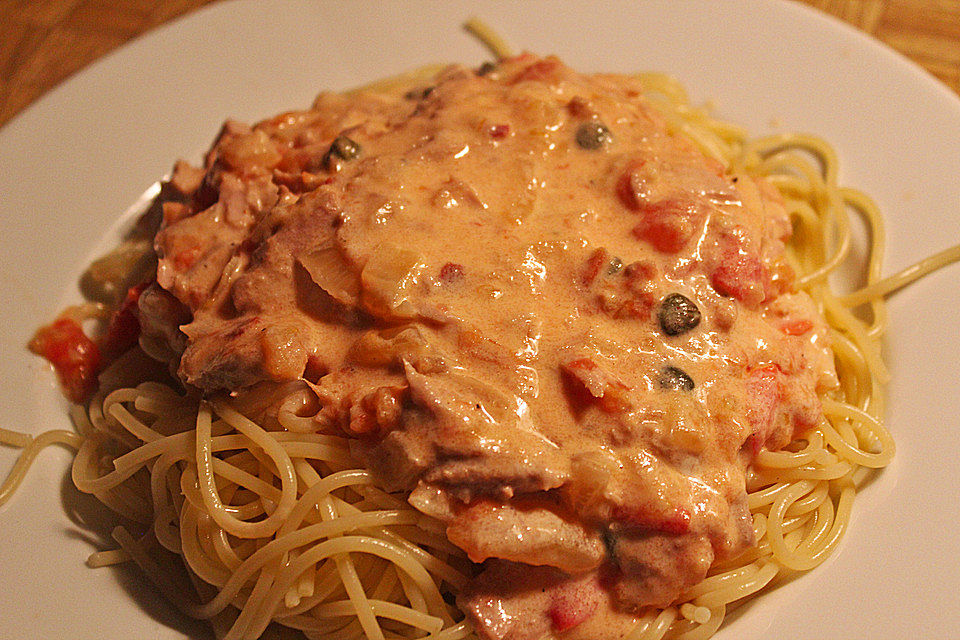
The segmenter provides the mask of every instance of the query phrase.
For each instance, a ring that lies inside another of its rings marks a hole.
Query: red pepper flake
[[[439,279],[446,284],[451,284],[461,281],[464,277],[464,269],[462,265],[450,262],[445,264],[440,270],[439,275]]]
[[[579,96],[575,96],[567,103],[566,107],[569,113],[575,117],[587,119],[595,116],[596,114],[588,100]]]
[[[47,360],[54,366],[65,394],[71,401],[78,403],[83,402],[97,389],[97,375],[100,369],[101,359],[100,350],[92,340],[86,336],[78,323],[68,318],[60,318],[49,325],[39,329],[28,345],[29,349]]]
[[[510,124],[498,124],[496,125],[492,125],[489,129],[489,134],[493,139],[500,140],[504,138],[509,135],[510,131]]]

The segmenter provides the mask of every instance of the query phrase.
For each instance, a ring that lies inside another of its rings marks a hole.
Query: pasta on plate
[[[837,158],[827,143],[803,134],[755,139],[690,103],[680,85],[664,75],[579,74],[553,58],[521,54],[472,70],[457,65],[425,69],[343,94],[321,93],[310,110],[283,113],[253,126],[228,121],[199,168],[181,161],[123,245],[91,266],[83,281],[94,302],[72,308],[38,332],[30,347],[53,363],[70,398],[76,432],[51,431],[36,438],[3,430],[0,438],[25,450],[0,494],[6,500],[38,450],[55,441],[77,449],[72,481],[121,516],[116,550],[93,554],[91,567],[133,561],[184,614],[210,621],[218,637],[407,638],[534,640],[541,638],[709,638],[729,611],[780,578],[816,567],[835,549],[846,528],[858,485],[893,457],[894,442],[882,423],[884,294],[957,257],[951,249],[896,278],[880,280],[881,219],[869,197],[837,184]],[[869,222],[873,244],[862,290],[846,296],[834,292],[829,277],[848,257],[851,212]],[[99,322],[95,340],[82,329]]]

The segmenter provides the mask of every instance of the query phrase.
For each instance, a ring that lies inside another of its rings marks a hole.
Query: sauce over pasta
[[[155,282],[137,294],[141,344],[153,357],[169,362],[186,385],[211,393],[303,380],[318,398],[317,427],[349,435],[353,452],[387,489],[408,491],[411,505],[445,524],[448,539],[481,566],[457,595],[458,604],[484,639],[620,638],[646,607],[665,607],[703,578],[713,563],[734,557],[756,544],[744,474],[761,450],[778,450],[824,420],[819,394],[838,386],[826,324],[808,295],[797,290],[783,251],[792,229],[778,192],[761,179],[727,171],[672,128],[646,100],[635,76],[577,74],[556,59],[525,54],[479,70],[451,66],[430,83],[320,96],[310,111],[286,113],[251,127],[228,121],[201,169],[178,163],[154,245],[159,259]]]

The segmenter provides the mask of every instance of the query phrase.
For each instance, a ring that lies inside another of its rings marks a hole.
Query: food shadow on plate
[[[134,603],[151,619],[182,634],[186,638],[198,640],[213,640],[214,636],[208,622],[190,618],[177,610],[153,584],[132,560],[107,567],[89,569],[92,571],[109,571]],[[101,503],[92,495],[81,492],[74,486],[69,469],[61,479],[60,490],[62,508],[75,527],[64,529],[64,536],[83,541],[89,545],[91,553],[118,548],[110,533],[117,525],[132,526]],[[84,561],[86,558],[75,558],[69,561]]]

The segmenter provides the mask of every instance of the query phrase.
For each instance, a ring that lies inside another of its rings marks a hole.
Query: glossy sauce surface
[[[703,577],[713,561],[737,555],[755,541],[744,488],[746,467],[761,448],[778,449],[822,418],[817,393],[836,385],[825,324],[807,295],[795,292],[782,254],[791,226],[774,188],[744,175],[733,175],[674,132],[642,96],[637,77],[577,74],[554,59],[522,55],[485,73],[453,66],[434,79],[343,95],[323,94],[310,111],[284,114],[252,128],[228,122],[201,171],[179,164],[156,247],[160,256],[158,284],[140,298],[142,325],[154,352],[177,362],[180,377],[203,390],[233,390],[266,381],[307,380],[320,400],[319,422],[356,437],[356,452],[388,487],[409,490],[413,506],[446,522],[450,539],[484,569],[458,600],[485,639],[617,638],[645,606],[665,606]]]

